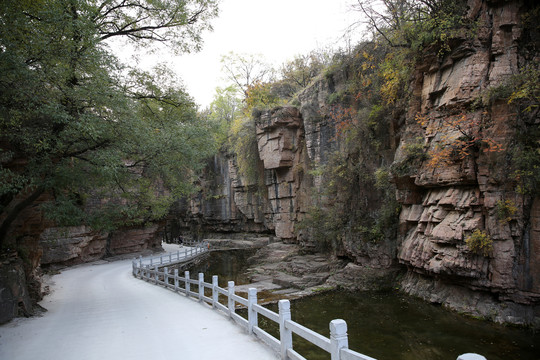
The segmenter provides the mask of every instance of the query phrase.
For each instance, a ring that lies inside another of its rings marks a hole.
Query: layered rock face
[[[0,325],[19,315],[27,316],[33,313],[33,308],[27,284],[25,271],[23,263],[15,254],[6,254],[0,258]]]
[[[517,192],[508,175],[503,151],[485,152],[480,150],[457,161],[431,166],[425,161],[407,174],[400,174],[396,179],[398,198],[403,206],[400,218],[401,242],[398,251],[398,261],[408,267],[409,274],[403,281],[403,288],[408,292],[468,313],[477,314],[502,322],[540,325],[540,273],[538,267],[538,251],[540,244],[537,219],[538,198],[534,200]],[[417,108],[411,109],[394,164],[402,164],[407,161],[407,149],[419,142],[433,154],[462,135],[452,119],[461,117],[466,120],[469,131],[499,144],[506,150],[510,147],[517,126],[518,109],[502,101],[494,101],[483,110],[464,111],[485,94],[485,89],[503,84],[526,63],[519,51],[522,32],[520,2],[487,2],[471,1],[468,17],[479,22],[478,36],[473,39],[460,39],[461,43],[438,64],[430,60],[417,71],[414,91],[418,96]],[[479,229],[493,241],[493,250],[488,254],[479,254],[471,251],[464,241]],[[511,216],[500,216],[505,204],[513,207]],[[420,112],[423,121],[416,121],[413,112]],[[532,120],[532,126],[538,126],[539,119]]]
[[[298,109],[291,107],[284,107],[257,114],[255,118],[260,170],[263,175],[262,184],[247,179],[240,174],[234,157],[223,153],[216,155],[212,161],[208,163],[200,184],[201,190],[198,195],[177,206],[168,220],[168,232],[173,242],[177,236],[198,238],[227,237],[233,238],[272,234],[282,240],[291,241],[296,237],[294,227],[302,213],[300,202],[307,197],[301,195],[303,187],[303,164],[304,135],[302,119]]]
[[[195,196],[177,203],[167,219],[167,226],[165,230],[168,241],[176,242],[180,236],[194,239],[218,237],[244,237],[240,234],[268,234],[273,229],[271,219],[266,216],[271,213],[265,197],[260,194],[257,182],[250,182],[244,177],[240,175],[234,158],[225,153],[218,153],[207,165],[200,184],[201,191]]]
[[[398,238],[366,243],[360,236],[342,231],[335,254],[353,261],[355,266],[386,269],[400,263],[406,272],[401,282],[403,291],[467,313],[479,315],[501,322],[539,325],[540,281],[540,200],[519,193],[509,173],[507,150],[515,140],[519,109],[504,100],[493,99],[479,107],[473,104],[484,98],[488,90],[502,86],[531,59],[523,57],[523,3],[517,2],[470,0],[467,15],[477,26],[474,36],[467,34],[451,43],[452,50],[441,58],[433,53],[420,61],[412,80],[412,99],[406,113],[386,131],[387,141],[377,153],[365,145],[359,158],[368,173],[391,161],[393,181],[397,189],[396,197],[401,206]],[[309,246],[312,239],[297,227],[312,207],[318,205],[322,191],[327,185],[322,174],[310,171],[331,162],[333,153],[348,151],[336,138],[336,129],[331,120],[329,97],[346,91],[350,75],[346,68],[318,80],[298,95],[299,109],[286,106],[255,115],[259,156],[264,168],[266,191],[254,207],[235,191],[221,193],[230,210],[234,202],[245,220],[258,213],[259,224],[283,240]],[[462,136],[476,138],[478,147],[460,156],[437,162],[430,162],[430,156],[462,140]],[[381,198],[373,188],[362,188],[349,195],[359,207],[375,209]],[[493,244],[488,254],[471,250],[466,241],[476,230],[487,236]],[[538,116],[533,113],[524,126],[539,126]],[[235,171],[228,171],[228,183],[234,183]],[[504,206],[512,208],[508,214],[500,215]],[[494,144],[498,146],[492,151],[482,151]],[[197,212],[204,218],[208,212]]]
[[[52,266],[69,266],[101,259],[107,256],[112,256],[140,252],[147,249],[152,250],[160,250],[162,241],[161,228],[158,224],[145,227],[119,229],[113,232],[101,232],[93,230],[89,226],[67,227],[50,227],[41,233],[39,242],[43,251],[40,263],[43,267]]]
[[[303,156],[304,142],[304,132],[302,118],[298,109],[291,107],[284,107],[263,113],[255,119],[259,156],[262,161],[265,171],[265,179],[270,207],[267,216],[271,220],[276,236],[286,241],[290,241],[296,239],[295,225],[305,210],[305,205],[301,203],[306,200],[306,196],[300,196],[303,183],[303,172],[302,163],[305,163]]]
[[[13,223],[7,236],[4,252],[12,256],[0,260],[0,323],[8,321],[18,314],[27,316],[33,313],[33,304],[41,299],[43,295],[41,281],[42,267],[64,267],[100,259],[110,256],[140,252],[144,250],[160,250],[163,230],[161,225],[119,229],[113,232],[101,232],[95,231],[86,226],[68,227],[57,227],[43,216],[41,205],[49,199],[49,194],[44,194],[31,206],[24,209]]]

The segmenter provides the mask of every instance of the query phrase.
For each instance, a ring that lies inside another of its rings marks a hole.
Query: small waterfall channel
[[[407,296],[396,291],[386,292],[359,292],[331,291],[291,301],[291,307],[293,320],[325,336],[329,335],[329,321],[340,318],[347,322],[350,348],[381,360],[389,359],[418,360],[455,360],[459,354],[470,352],[481,354],[489,360],[507,360],[511,359],[530,360],[540,360],[540,333],[525,329],[504,326],[464,316]],[[204,272],[206,276],[218,275],[220,279],[220,286],[226,286],[227,280],[232,280],[239,285],[250,283],[246,273],[249,258],[254,254],[254,250],[224,250],[211,252],[209,256],[189,269],[195,279],[197,272]],[[310,360],[330,359],[328,355],[300,338],[294,338],[294,346],[297,351]],[[272,323],[261,317],[258,321],[266,331],[276,336],[277,330]],[[268,304],[268,308],[277,312],[277,304]]]

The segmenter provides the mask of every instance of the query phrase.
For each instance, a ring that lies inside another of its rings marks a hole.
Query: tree
[[[231,53],[222,57],[221,61],[223,65],[223,69],[228,79],[243,93],[241,94],[247,97],[249,88],[259,83],[265,83],[273,80],[273,70],[270,65],[264,62],[261,57],[251,54],[238,55],[240,54]]]
[[[358,0],[353,8],[363,14],[368,27],[373,32],[373,38],[383,40],[391,47],[412,49],[416,51],[428,46],[438,46],[443,52],[449,50],[448,41],[458,34],[459,29],[464,25],[464,15],[467,9],[466,1],[461,0]]]
[[[197,120],[195,104],[163,68],[157,69],[154,75],[128,69],[117,61],[104,41],[116,37],[124,37],[143,45],[149,45],[156,41],[170,43],[180,50],[197,49],[202,29],[208,28],[207,20],[216,15],[216,0],[163,0],[159,1],[85,0],[4,0],[0,7],[0,245],[4,244],[10,226],[20,213],[44,193],[50,193],[54,199],[45,206],[49,217],[63,225],[86,223],[97,226],[106,226],[133,221],[148,221],[162,216],[173,197],[188,190],[192,172],[213,147],[206,144],[208,125]],[[96,213],[85,212],[85,199],[96,196],[111,199]],[[113,216],[102,216],[105,211]]]
[[[210,106],[210,110],[213,116],[216,120],[223,121],[230,124],[239,113],[241,106],[241,99],[237,98],[238,89],[234,86],[229,86],[225,88],[216,87],[214,98]]]
[[[167,43],[174,50],[178,52],[187,52],[199,50],[202,42],[201,36],[202,30],[212,29],[208,21],[218,14],[217,0],[109,0],[87,0],[90,10],[89,19],[97,28],[100,41],[117,37],[125,37],[138,45],[142,45],[156,42]],[[71,0],[72,4],[77,0]]]
[[[274,86],[274,88],[278,88],[280,97],[291,97],[295,93],[307,87],[314,78],[321,73],[324,68],[330,63],[330,55],[326,52],[321,50],[319,51],[313,51],[306,55],[297,55],[293,59],[282,64],[279,70],[280,79]]]
[[[238,96],[238,89],[232,85],[225,88],[216,87],[214,98],[208,110],[208,117],[211,123],[217,127],[216,136],[216,140],[218,144],[223,144],[226,142],[231,125],[236,118],[241,115],[242,105],[242,101]]]

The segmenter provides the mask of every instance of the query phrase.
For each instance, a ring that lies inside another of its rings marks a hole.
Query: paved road
[[[86,265],[66,270],[52,278],[54,291],[39,304],[49,310],[40,318],[18,319],[0,327],[0,360],[84,360],[119,360],[123,359],[138,360],[242,359],[273,360],[277,358],[271,350],[253,337],[249,336],[239,327],[222,314],[181,295],[134,278],[131,274],[131,260],[95,265]]]

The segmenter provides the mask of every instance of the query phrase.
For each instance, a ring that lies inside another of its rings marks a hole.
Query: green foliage
[[[346,102],[345,100],[349,95],[347,91],[336,91],[338,92],[333,92],[329,94],[327,101],[328,104],[332,105]]]
[[[353,241],[377,243],[386,239],[393,239],[395,235],[400,208],[395,199],[395,186],[390,182],[391,178],[387,168],[382,167],[372,171],[362,159],[358,158],[360,153],[350,154],[335,152],[325,165],[309,172],[314,176],[321,176],[324,187],[317,205],[310,209],[306,218],[299,224],[299,229],[306,229],[321,251],[336,251],[344,241]]]
[[[422,162],[428,159],[425,147],[422,141],[424,139],[420,137],[416,139],[418,141],[414,142],[405,144],[402,148],[403,156],[400,161],[396,161],[392,164],[391,169],[392,174],[398,177],[408,176],[416,172]]]
[[[210,140],[211,123],[197,117],[195,104],[167,69],[159,66],[151,73],[124,67],[111,53],[104,40],[122,36],[145,46],[156,40],[169,41],[178,51],[197,49],[201,31],[208,27],[207,20],[216,15],[216,3],[210,0],[110,1],[99,3],[83,0],[19,1],[7,0],[0,4],[0,152],[0,205],[2,210],[0,228],[0,242],[4,241],[9,225],[24,208],[31,205],[43,192],[52,193],[54,200],[44,205],[45,214],[60,225],[72,225],[77,223],[100,224],[106,227],[129,223],[150,221],[163,217],[171,201],[192,188],[193,177],[205,158],[217,148]],[[107,203],[97,206],[88,199],[103,199]]]
[[[470,235],[466,238],[465,242],[470,251],[477,255],[481,255],[486,257],[490,255],[493,250],[493,241],[489,235],[484,231],[477,229]]]
[[[510,200],[499,200],[496,204],[496,208],[497,216],[500,222],[505,223],[511,221],[518,210],[514,202]]]
[[[413,69],[417,61],[420,61],[425,54],[437,53],[441,57],[450,51],[456,38],[472,37],[475,32],[475,23],[464,21],[467,8],[466,1],[436,0],[385,0],[376,3],[368,0],[361,0],[353,7],[363,14],[373,35],[371,41],[361,44],[357,50],[357,91],[354,98],[369,98],[380,105],[390,105],[398,110],[406,105],[410,95],[409,87]]]
[[[517,191],[521,194],[534,196],[540,193],[540,128],[537,124],[525,130],[518,132],[517,140],[511,151],[512,160],[511,165],[513,171],[512,176],[516,183]]]
[[[415,54],[426,48],[430,48],[441,55],[450,50],[450,43],[453,38],[464,36],[461,32],[464,26],[468,25],[474,31],[474,24],[466,24],[464,15],[467,10],[467,1],[439,0],[383,0],[382,4],[365,0],[361,0],[355,6],[356,10],[361,11],[367,19],[368,25],[374,34],[374,36],[394,48],[402,48],[411,49]]]
[[[524,195],[535,196],[540,193],[540,127],[536,122],[537,113],[540,106],[540,71],[538,64],[532,63],[527,66],[521,68],[519,73],[511,77],[503,84],[500,87],[504,89],[504,95],[500,97],[510,104],[515,106],[518,113],[517,120],[517,130],[514,142],[510,145],[509,150],[511,157],[510,165],[511,177],[516,183],[516,188],[517,192]]]
[[[214,125],[215,129],[213,132],[215,135],[215,142],[220,146],[226,143],[233,121],[242,114],[242,102],[238,95],[238,89],[233,86],[230,86],[226,88],[216,88],[216,93],[207,114],[209,122]]]
[[[309,209],[306,219],[304,219],[297,225],[296,230],[308,230],[309,236],[315,243],[318,251],[327,252],[331,252],[335,250],[343,232],[343,228],[345,227],[343,217],[339,216],[337,209],[332,207],[329,208],[313,207]]]
[[[255,124],[253,120],[249,117],[239,117],[234,120],[230,131],[229,142],[229,146],[236,156],[236,160],[240,174],[244,176],[248,183],[248,185],[255,184],[259,184],[260,177],[259,174],[259,164],[258,147],[256,135]]]
[[[380,92],[384,104],[391,105],[396,103],[403,97],[402,95],[406,93],[408,84],[413,66],[410,60],[410,52],[406,50],[401,49],[389,52],[380,66],[378,75],[381,79]]]
[[[406,144],[403,149],[404,149],[406,157],[406,161],[411,162],[423,161],[427,159],[427,155],[426,153],[424,144],[421,142],[422,138],[418,138],[419,141],[417,142]]]
[[[262,110],[269,109],[273,108],[277,106],[283,105],[284,103],[280,97],[272,91],[272,83],[266,83],[256,82],[248,87],[246,93],[244,113],[246,116],[250,116],[254,109]]]
[[[509,101],[508,100],[514,91],[511,85],[507,83],[504,83],[497,86],[488,88],[485,92],[481,97],[481,102],[483,106],[487,106],[492,104],[499,100]]]
[[[520,69],[519,73],[511,76],[504,82],[497,86],[488,88],[481,97],[482,103],[485,106],[489,105],[498,100],[503,100],[510,104],[516,104],[520,106],[524,112],[530,112],[536,110],[540,105],[540,70],[537,64],[529,64]]]
[[[375,184],[376,188],[380,190],[384,190],[390,187],[391,185],[391,175],[389,171],[385,168],[380,167],[376,170],[374,174],[375,176]]]
[[[323,70],[330,61],[330,56],[328,52],[318,50],[320,51],[313,51],[306,55],[297,55],[291,60],[286,62],[280,67],[279,72],[280,80],[277,82],[281,88],[286,89],[286,92],[281,94],[283,98],[290,98],[296,93],[309,85]]]
[[[540,69],[538,64],[532,64],[521,69],[519,74],[511,78],[511,83],[513,86],[514,90],[508,98],[508,104],[517,103],[525,107],[524,112],[530,112],[539,108],[540,104]]]

